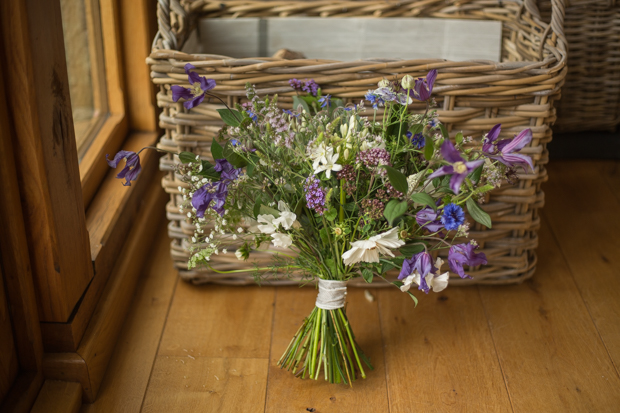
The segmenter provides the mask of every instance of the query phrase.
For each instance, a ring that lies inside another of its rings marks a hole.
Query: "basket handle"
[[[187,19],[188,15],[187,11],[183,8],[178,0],[158,0],[157,7],[158,31],[153,41],[152,48],[154,49],[163,47],[165,49],[178,50],[179,45],[187,34],[188,28]]]
[[[556,44],[560,43],[560,48],[566,55],[566,40],[564,32],[565,2],[564,0],[550,0],[552,9],[551,14],[551,21],[547,23],[547,27],[541,37],[541,40],[539,52],[539,58],[542,60],[545,42],[550,33],[554,33],[556,37],[555,42]],[[523,5],[527,11],[538,19],[542,21],[542,19],[535,0],[524,0]]]

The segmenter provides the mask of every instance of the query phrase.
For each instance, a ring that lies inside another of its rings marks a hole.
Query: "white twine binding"
[[[343,308],[345,304],[346,293],[347,289],[346,285],[347,281],[325,280],[319,278],[318,287],[319,285],[319,291],[316,302],[316,307],[326,310],[335,310],[339,308]]]

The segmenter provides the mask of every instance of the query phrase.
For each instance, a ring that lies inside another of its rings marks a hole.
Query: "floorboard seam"
[[[607,171],[606,172],[604,165],[600,170],[604,177],[604,181],[606,185],[610,191],[614,196],[614,197],[620,204],[620,194],[618,194],[613,185],[610,181],[609,178]],[[620,165],[620,161],[614,161],[615,164],[614,168],[616,168]]]
[[[265,399],[264,412],[268,411],[267,410],[267,403],[269,384],[270,368],[271,358],[272,356],[273,340],[275,321],[276,310],[277,294],[278,288],[274,286],[274,292],[272,314],[271,339],[270,339],[268,359],[267,373],[266,382],[265,395]]]
[[[515,410],[510,392],[508,386],[507,380],[504,372],[495,341],[489,317],[488,316],[486,308],[483,301],[482,296],[479,285],[476,287],[478,291],[479,300],[483,310],[483,312],[487,321],[487,326],[489,331],[496,355],[501,374],[504,381],[505,387],[509,400],[512,411],[515,412]]]
[[[544,218],[544,214],[541,213],[541,216],[547,224],[550,230],[554,242],[559,250],[561,255],[565,262],[576,290],[577,290],[581,299],[594,327],[601,342],[615,371],[619,379],[620,377],[620,372],[614,361],[614,360],[610,353],[606,343],[601,334],[585,298],[584,298],[578,283],[577,282],[567,256],[561,246],[550,222]]]
[[[154,368],[156,362],[164,332],[165,332],[170,310],[174,301],[176,294],[176,290],[178,285],[181,280],[180,276],[178,276],[178,272],[174,271],[177,276],[177,280],[174,285],[171,298],[168,307],[160,335],[159,341],[157,347],[153,360],[146,387],[143,395],[142,400],[140,407],[140,412],[142,412],[150,384]]]
[[[382,322],[381,311],[381,307],[380,305],[382,293],[380,291],[377,295],[377,310],[378,314],[380,331],[381,339],[381,343],[383,355],[383,359],[385,371],[385,379],[386,391],[388,402],[388,412],[391,412],[391,401],[388,382],[389,377],[387,361],[387,356],[385,346],[385,340]]]

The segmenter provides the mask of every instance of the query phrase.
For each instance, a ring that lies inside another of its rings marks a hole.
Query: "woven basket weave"
[[[601,130],[614,131],[620,123],[620,6],[614,0],[574,0],[566,9],[564,27],[569,50],[568,71],[561,99],[558,104],[558,119],[553,127],[556,132],[575,132],[589,130]],[[543,0],[538,3],[543,20],[549,21],[551,14],[551,2]]]
[[[176,151],[191,151],[209,159],[211,140],[222,124],[216,111],[223,106],[214,101],[207,102],[189,111],[171,99],[170,84],[188,85],[183,65],[191,61],[199,74],[218,81],[214,91],[231,105],[245,102],[245,82],[252,82],[260,95],[277,93],[281,107],[290,109],[295,92],[287,85],[290,78],[313,78],[325,92],[356,103],[383,78],[398,79],[407,74],[422,78],[430,69],[437,68],[439,73],[433,93],[438,104],[438,115],[453,137],[459,131],[478,139],[494,125],[500,122],[507,138],[527,127],[533,130],[533,141],[522,151],[533,158],[536,170],[523,176],[516,186],[505,185],[491,193],[482,207],[492,216],[493,228],[488,229],[472,221],[471,237],[477,240],[488,258],[488,265],[471,271],[474,280],[453,279],[453,284],[503,284],[519,282],[532,276],[535,269],[540,220],[537,210],[545,204],[541,184],[547,180],[545,165],[549,159],[546,147],[552,136],[551,125],[555,120],[554,100],[558,98],[566,71],[566,46],[563,31],[564,6],[561,0],[554,0],[550,24],[543,23],[534,0],[522,2],[499,2],[484,0],[453,2],[443,0],[403,1],[252,1],[158,0],[159,28],[148,63],[152,69],[152,81],[159,86],[158,105],[161,109],[160,124],[165,132],[159,147]],[[238,59],[214,55],[194,54],[182,49],[199,18],[282,17],[288,16],[339,17],[422,17],[496,20],[502,22],[502,61],[450,61],[438,59],[399,60],[373,59],[345,62],[310,59],[287,60],[276,58],[256,58]],[[178,208],[182,200],[178,188],[182,184],[171,170],[173,158],[164,155],[160,167],[170,172],[162,182],[171,199],[167,209],[174,262],[183,277],[198,282],[248,284],[254,282],[250,275],[226,275],[205,271],[187,271],[187,238],[193,234],[193,228]],[[216,256],[212,264],[219,269],[238,269],[246,265],[230,254]],[[254,257],[259,262],[269,259],[269,254],[259,253]],[[276,284],[298,283],[293,279],[272,281]],[[412,110],[424,111],[423,104],[413,103]]]

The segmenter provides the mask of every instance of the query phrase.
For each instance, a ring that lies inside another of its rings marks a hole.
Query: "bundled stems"
[[[322,368],[325,380],[331,383],[342,383],[351,385],[358,378],[366,378],[366,374],[362,365],[362,361],[372,370],[373,368],[369,361],[357,344],[343,308],[332,310],[327,310],[316,307],[305,320],[295,335],[278,363],[281,368],[286,368],[298,377],[318,380]]]

